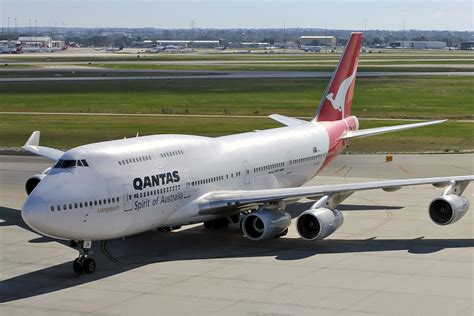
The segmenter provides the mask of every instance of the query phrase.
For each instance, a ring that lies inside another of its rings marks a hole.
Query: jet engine
[[[264,240],[274,238],[284,233],[291,223],[291,217],[288,213],[275,210],[267,210],[263,209],[248,214],[243,217],[241,221],[241,229],[246,238],[253,240]]]
[[[32,192],[39,183],[45,176],[45,174],[43,173],[41,174],[36,174],[31,177],[26,181],[25,185],[25,189],[28,195]]]
[[[453,194],[446,194],[448,195],[443,195],[436,198],[430,203],[429,208],[429,216],[433,222],[439,225],[446,225],[454,223],[463,217],[469,208],[469,203],[467,198]]]
[[[335,209],[321,208],[315,209],[310,209],[304,212],[298,217],[296,225],[298,233],[303,239],[310,240],[320,240],[328,236],[333,233],[342,225],[344,220],[341,212]]]

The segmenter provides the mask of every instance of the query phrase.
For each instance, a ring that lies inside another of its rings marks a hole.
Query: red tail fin
[[[362,33],[358,32],[353,32],[343,53],[336,70],[324,94],[316,114],[315,121],[331,121],[340,120],[350,115],[351,108],[356,76],[358,61],[362,40]]]

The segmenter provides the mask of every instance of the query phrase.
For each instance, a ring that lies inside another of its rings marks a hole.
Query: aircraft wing
[[[289,200],[293,200],[306,197],[311,197],[332,196],[338,194],[350,194],[356,191],[378,189],[382,189],[389,192],[395,191],[404,186],[410,186],[430,184],[440,187],[454,182],[461,183],[465,183],[465,187],[469,182],[474,180],[474,175],[468,175],[466,176],[423,178],[400,180],[392,180],[345,184],[321,186],[312,186],[293,188],[270,189],[260,190],[219,191],[212,192],[202,197],[199,202],[199,214],[206,215],[215,214],[219,214],[220,211],[225,212],[231,207],[240,207],[247,204],[256,204],[268,202],[273,202]]]
[[[40,156],[47,158],[51,160],[56,161],[64,154],[64,152],[53,148],[41,146],[39,146],[40,135],[40,131],[34,131],[29,138],[25,144],[22,148],[27,151]]]
[[[347,139],[359,138],[376,135],[391,132],[404,130],[414,128],[433,125],[442,123],[447,120],[438,120],[436,121],[432,121],[417,123],[399,125],[373,128],[357,130],[353,131],[348,131],[346,135],[342,138]]]

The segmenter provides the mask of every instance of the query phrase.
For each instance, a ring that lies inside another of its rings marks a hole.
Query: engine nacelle
[[[303,239],[310,240],[320,240],[328,236],[333,233],[342,225],[344,221],[343,214],[339,211],[335,209],[321,208],[316,209],[310,209],[301,214],[298,218],[296,224],[297,230],[299,234]]]
[[[31,177],[26,181],[25,186],[26,193],[29,195],[41,181],[45,176],[45,174],[43,173],[41,174],[36,174]]]
[[[433,222],[439,225],[446,225],[451,224],[456,222],[464,216],[469,208],[469,201],[465,197],[452,194],[446,194],[433,199],[429,206],[429,216]]]
[[[242,218],[241,227],[244,236],[252,240],[264,240],[274,238],[283,233],[291,224],[291,217],[288,213],[274,210],[267,210],[263,209],[251,213]]]

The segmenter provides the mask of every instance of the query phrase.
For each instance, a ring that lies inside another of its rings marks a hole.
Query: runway
[[[76,69],[59,68],[53,71],[51,69],[39,70],[28,70],[27,73],[36,73],[47,72],[51,73],[51,77],[30,77],[17,77],[23,70],[14,70],[15,77],[0,77],[0,82],[45,82],[68,81],[118,81],[141,80],[176,80],[199,79],[240,79],[303,78],[328,78],[332,76],[333,72],[293,71],[215,71],[209,72],[177,71],[130,71],[122,70],[118,71],[103,69],[88,69],[85,73],[95,75],[80,75],[81,71]],[[474,72],[467,71],[459,72],[385,72],[358,72],[357,77],[392,77],[423,76],[474,76]]]
[[[78,255],[62,242],[43,237],[29,230],[22,221],[19,211],[26,196],[23,186],[27,178],[49,166],[48,160],[27,156],[0,156],[0,313],[6,315],[26,314],[71,315],[97,314],[104,315],[143,314],[157,313],[167,315],[375,315],[472,315],[474,311],[474,218],[472,210],[456,224],[443,227],[431,223],[427,213],[427,204],[443,190],[431,186],[409,187],[393,193],[378,190],[355,193],[340,206],[345,216],[344,225],[326,240],[317,242],[304,241],[298,238],[293,222],[287,237],[256,243],[243,239],[237,227],[211,232],[199,225],[187,226],[172,232],[150,232],[122,239],[93,244],[98,267],[94,274],[75,277],[72,272],[71,261]],[[383,155],[344,155],[309,184],[318,185],[386,179],[473,174],[474,170],[474,154],[458,155],[394,155],[394,162],[386,162]],[[288,209],[293,215],[308,208],[313,202],[303,200]],[[472,183],[464,194],[474,204]]]

